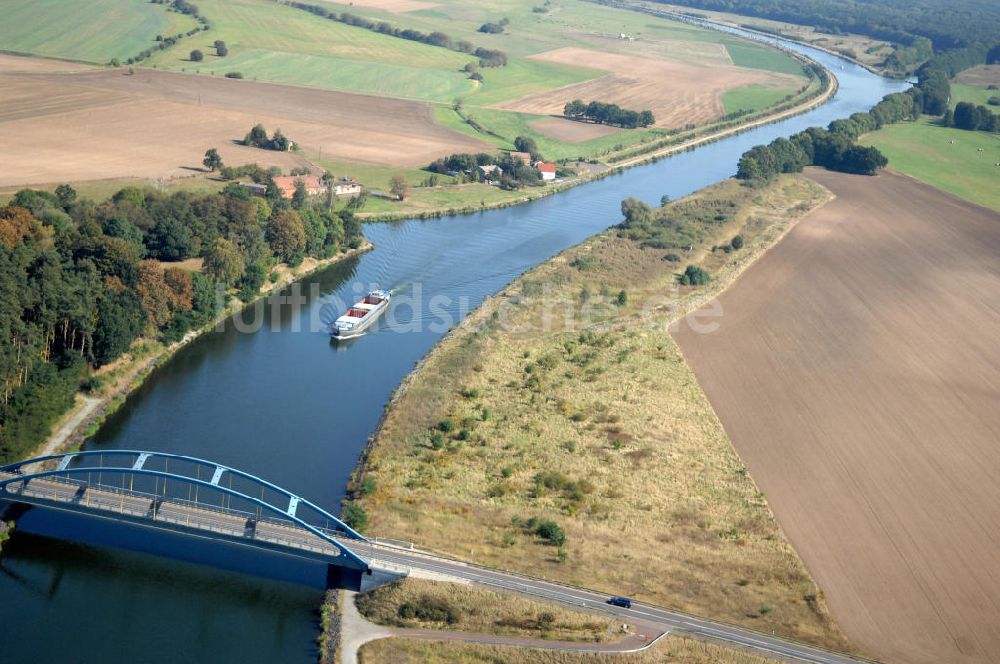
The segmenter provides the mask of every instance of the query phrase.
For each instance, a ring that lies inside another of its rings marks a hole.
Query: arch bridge
[[[39,457],[0,467],[0,501],[74,511],[97,517],[109,518],[289,554],[370,575],[369,563],[350,547],[365,544],[368,540],[338,518],[314,504],[278,486],[243,471],[193,457],[155,452],[119,450],[97,450]]]

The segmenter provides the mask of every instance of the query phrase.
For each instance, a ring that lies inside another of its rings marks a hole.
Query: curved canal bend
[[[303,284],[304,306],[265,307],[255,329],[251,312],[243,316],[252,331],[240,331],[231,320],[222,331],[202,336],[155,373],[102,428],[89,447],[146,449],[199,456],[256,474],[336,512],[350,474],[392,391],[444,333],[448,325],[527,269],[619,221],[621,200],[631,195],[657,205],[664,193],[675,199],[732,175],[740,155],[752,146],[867,109],[886,94],[904,89],[907,84],[883,79],[837,57],[801,45],[784,44],[824,64],[841,82],[835,98],[818,109],[522,206],[455,217],[367,225],[364,231],[376,249],[315,275]],[[45,532],[45,518],[29,512],[0,558],[0,619],[7,661],[314,662],[318,591],[150,556],[51,540],[29,531]],[[339,347],[315,326],[362,290],[374,285],[399,289],[399,296],[377,330]]]

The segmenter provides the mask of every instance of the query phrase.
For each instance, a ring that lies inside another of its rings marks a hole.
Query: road
[[[488,586],[495,590],[519,593],[611,615],[625,622],[638,622],[653,626],[663,631],[677,633],[731,647],[766,658],[797,662],[809,662],[829,664],[853,664],[870,661],[763,634],[747,629],[656,606],[633,602],[631,610],[606,604],[608,594],[552,582],[515,573],[483,567],[416,550],[383,544],[350,542],[352,549],[361,556],[375,561],[376,565],[382,561],[400,566]]]
[[[517,593],[613,616],[624,622],[647,625],[661,632],[679,633],[772,659],[829,664],[855,664],[865,660],[654,605],[635,603],[628,609],[606,604],[608,594],[506,571],[488,568],[392,543],[351,540],[329,533],[375,568],[398,574],[416,571],[442,578],[479,584],[499,591]],[[163,524],[174,524],[238,538],[283,546],[335,558],[341,553],[335,546],[293,523],[266,519],[256,520],[254,529],[248,528],[247,515],[205,505],[196,505],[170,500],[153,501],[151,497],[128,492],[125,488],[85,486],[55,478],[38,478],[30,481],[19,494],[22,499],[39,498],[51,502],[72,504],[76,507],[143,518]],[[0,472],[0,480],[14,476]]]

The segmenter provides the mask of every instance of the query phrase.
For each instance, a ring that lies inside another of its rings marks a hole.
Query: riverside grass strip
[[[369,514],[372,534],[387,533],[425,545],[444,541],[446,552],[481,563],[516,569],[652,601],[840,649],[850,647],[830,619],[820,592],[784,537],[667,331],[665,326],[681,312],[727,284],[807,212],[828,199],[828,192],[800,176],[788,176],[760,191],[726,181],[653,213],[700,229],[702,239],[692,251],[647,248],[610,230],[531,270],[477,310],[430,354],[393,403],[358,480],[366,495],[358,499]],[[673,290],[686,263],[698,263],[714,276],[708,288]],[[596,310],[585,326],[570,313],[573,330],[542,331],[543,315],[561,322],[567,311],[580,312],[585,304]],[[565,541],[540,536],[539,522],[553,520],[565,533]],[[727,253],[711,246],[726,244],[736,234],[742,234],[745,248]],[[648,309],[653,297],[674,292],[674,301]],[[714,211],[709,217],[696,213],[701,206]],[[663,259],[677,253],[680,263]]]

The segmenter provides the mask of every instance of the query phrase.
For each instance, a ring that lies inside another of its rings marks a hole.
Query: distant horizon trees
[[[616,104],[594,101],[587,103],[580,99],[576,99],[567,103],[564,107],[564,115],[574,119],[583,119],[600,124],[604,124],[626,128],[649,127],[655,123],[654,114],[649,110],[637,111],[624,109]]]
[[[901,44],[906,47],[914,46],[918,37],[925,37],[931,41],[936,52],[966,47],[976,43],[997,43],[996,26],[1000,20],[1000,4],[983,2],[978,0],[953,0],[945,4],[932,0],[883,0],[877,3],[847,0],[718,0],[655,0],[711,11],[731,12],[813,27],[819,30],[835,34],[854,33]]]

